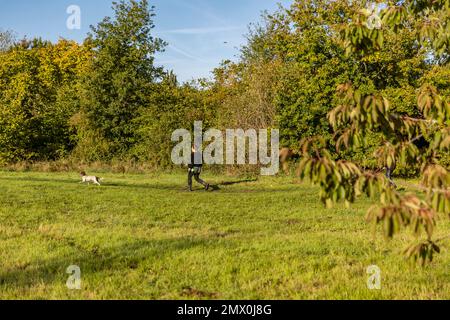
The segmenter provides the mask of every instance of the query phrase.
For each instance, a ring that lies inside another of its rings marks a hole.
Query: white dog
[[[100,185],[100,181],[103,179],[95,176],[87,176],[85,172],[83,170],[80,174],[82,178],[81,184],[82,183],[89,183],[91,182],[97,185]]]

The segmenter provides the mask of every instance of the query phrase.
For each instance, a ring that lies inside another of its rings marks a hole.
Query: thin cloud
[[[162,31],[159,33],[164,34],[174,34],[193,35],[197,35],[208,34],[226,32],[242,29],[241,27],[207,27],[205,28],[187,28],[177,29]]]
[[[210,21],[210,23],[215,24],[223,24],[221,25],[228,23],[228,21],[217,15],[211,7],[211,2],[210,4],[209,0],[187,1],[183,0],[178,3],[183,6],[187,9],[195,12],[201,15],[206,19]]]
[[[157,58],[155,60],[156,64],[161,65],[173,64],[185,62],[185,60],[183,59],[171,59],[161,60]]]
[[[173,45],[170,45],[167,47],[175,52],[180,54],[187,58],[195,60],[203,60],[193,55],[187,51],[182,49],[178,47]]]

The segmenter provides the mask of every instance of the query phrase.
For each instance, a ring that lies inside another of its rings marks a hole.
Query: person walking
[[[200,178],[200,175],[202,171],[202,163],[200,163],[196,164],[195,162],[196,154],[198,154],[194,146],[192,148],[191,157],[191,161],[189,165],[188,166],[188,183],[189,191],[193,192],[192,185],[192,178],[194,177],[197,182],[202,185],[203,185],[206,191],[209,190],[210,185],[204,181]],[[198,156],[200,160],[202,156],[201,154]]]

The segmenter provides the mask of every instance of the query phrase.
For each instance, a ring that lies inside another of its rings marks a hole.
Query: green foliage
[[[420,113],[416,104],[416,93],[421,78],[432,68],[427,62],[427,52],[416,45],[416,33],[413,26],[396,30],[387,30],[382,33],[384,46],[363,55],[346,55],[346,45],[342,39],[343,24],[353,17],[353,13],[364,8],[364,2],[353,1],[351,5],[346,1],[295,1],[289,9],[281,9],[273,14],[263,15],[263,23],[254,25],[248,36],[248,44],[242,48],[241,62],[234,64],[226,63],[220,68],[216,69],[216,85],[224,95],[222,111],[229,123],[236,124],[245,123],[247,109],[259,119],[259,113],[265,114],[267,118],[264,122],[267,127],[274,123],[281,131],[281,145],[296,151],[300,150],[300,141],[306,137],[320,136],[324,138],[334,158],[357,160],[362,167],[377,167],[377,160],[372,155],[383,142],[380,136],[365,137],[358,149],[334,151],[334,133],[327,120],[327,115],[339,101],[339,95],[336,89],[340,83],[352,82],[363,94],[370,94],[379,91],[392,102],[392,110],[403,115],[416,116]],[[252,88],[268,81],[259,94],[251,94]],[[398,168],[403,173],[416,173],[415,168]],[[258,106],[250,108],[252,101],[257,101]],[[238,104],[239,112],[233,112]],[[245,121],[230,120],[240,118]]]
[[[344,24],[341,34],[347,54],[364,59],[382,52],[383,42],[378,41],[379,34],[399,33],[403,30],[409,30],[415,40],[417,53],[426,52],[433,58],[424,72],[418,72],[417,67],[412,70],[416,75],[407,84],[405,92],[399,95],[398,90],[380,87],[380,81],[373,91],[367,91],[367,86],[349,82],[338,87],[339,103],[327,116],[336,134],[337,148],[353,149],[365,143],[366,137],[375,134],[381,134],[383,145],[374,153],[381,165],[391,167],[398,163],[404,166],[412,163],[419,166],[422,179],[421,188],[425,194],[423,198],[419,193],[402,194],[382,175],[364,171],[355,166],[350,175],[342,175],[343,168],[326,153],[317,151],[315,155],[309,155],[306,143],[304,150],[305,159],[300,170],[302,175],[321,185],[321,198],[329,205],[342,199],[348,202],[353,202],[356,195],[365,193],[379,198],[379,204],[368,211],[368,219],[377,224],[381,224],[386,237],[391,238],[405,228],[410,228],[415,236],[420,237],[423,230],[426,239],[406,249],[405,254],[409,257],[424,264],[432,261],[434,253],[439,253],[438,241],[433,240],[435,225],[440,214],[450,216],[450,174],[447,167],[442,166],[449,154],[450,140],[450,98],[445,77],[449,69],[449,62],[446,56],[448,47],[447,40],[450,35],[450,1],[423,2],[405,1],[396,5],[388,6],[381,10],[383,25],[374,38],[371,28],[360,17],[369,15],[358,9],[350,22]],[[405,72],[396,72],[392,75],[384,77],[404,84]],[[416,106],[415,110],[407,107],[411,100],[414,87]],[[444,77],[439,77],[430,83],[430,75],[442,72]],[[408,104],[402,104],[397,97],[405,97]],[[420,60],[409,58],[417,62],[414,66],[420,66]],[[410,71],[405,64],[402,69]],[[394,54],[392,59],[399,59]],[[401,60],[397,66],[402,67]],[[421,60],[426,60],[420,55]]]
[[[212,122],[215,118],[214,109],[210,108],[213,104],[208,99],[209,91],[203,89],[199,89],[195,83],[178,86],[176,80],[170,78],[174,75],[168,74],[149,97],[148,104],[139,111],[140,116],[135,119],[135,124],[137,128],[136,134],[138,141],[134,147],[129,153],[129,156],[144,161],[148,161],[158,166],[167,167],[171,166],[171,152],[173,145],[171,138],[173,132],[178,129],[185,129],[193,131],[193,126],[195,121],[202,121],[205,128],[214,126]]]
[[[210,89],[215,99],[212,101],[218,101],[217,107],[217,117],[216,121],[218,128],[224,129],[229,128],[241,128],[246,130],[250,128],[257,129],[269,128],[273,126],[275,121],[275,107],[273,103],[275,89],[278,79],[279,66],[276,61],[272,61],[264,62],[260,60],[246,63],[232,63],[226,60],[221,67],[215,70],[215,82]]]
[[[226,61],[214,71],[214,82],[201,81],[197,84],[179,85],[175,76],[154,65],[154,54],[164,49],[165,42],[152,36],[154,14],[147,1],[120,1],[113,5],[114,16],[99,23],[79,49],[82,53],[80,62],[73,61],[61,70],[63,74],[47,71],[39,94],[27,93],[28,105],[52,105],[61,112],[47,117],[49,121],[42,129],[43,134],[59,136],[61,140],[54,143],[32,137],[34,123],[28,123],[11,107],[2,120],[17,125],[14,130],[4,135],[5,145],[9,144],[10,150],[4,149],[4,161],[31,159],[49,159],[70,154],[73,158],[90,161],[117,159],[131,159],[151,162],[155,165],[169,166],[170,132],[179,128],[190,128],[194,120],[203,120],[207,127],[228,128],[260,128],[279,127],[281,135],[281,145],[297,152],[301,149],[300,140],[321,135],[333,159],[355,160],[361,167],[374,169],[386,164],[377,160],[376,153],[385,145],[379,131],[364,136],[352,135],[353,148],[334,148],[336,139],[347,144],[353,132],[335,132],[327,120],[327,115],[343,98],[335,88],[342,83],[352,83],[361,95],[369,97],[376,93],[390,102],[389,110],[401,116],[416,117],[422,115],[416,103],[416,92],[423,84],[433,82],[441,89],[448,90],[448,70],[440,64],[445,55],[438,57],[430,54],[429,47],[417,46],[418,33],[415,22],[409,15],[401,15],[405,21],[401,27],[394,21],[394,28],[382,28],[376,32],[383,36],[383,46],[375,46],[366,52],[358,47],[376,43],[364,30],[356,41],[345,41],[354,36],[346,35],[344,26],[347,21],[352,21],[351,28],[364,29],[370,12],[365,9],[365,1],[331,1],[319,0],[295,1],[289,9],[281,8],[272,14],[265,14],[261,23],[252,26],[248,35],[248,43],[241,49],[241,59],[235,63]],[[22,63],[20,75],[40,82],[34,75],[38,67],[33,63]],[[419,167],[399,164],[397,172],[406,175],[417,174]],[[444,166],[450,162],[449,154],[441,152],[434,157]],[[4,60],[4,68],[14,68],[14,59]],[[4,90],[10,85],[7,72],[3,78]],[[53,54],[45,60],[58,65]],[[29,148],[29,138],[36,142],[36,147]],[[57,131],[58,123],[63,123],[64,132]],[[5,97],[4,106],[13,102]],[[16,49],[26,46],[26,41],[18,45]],[[44,144],[53,150],[41,148]],[[350,56],[345,52],[356,52]],[[74,64],[83,65],[77,69]],[[36,153],[32,148],[42,150]]]
[[[77,111],[78,105],[68,102],[76,93],[73,84],[90,57],[89,50],[71,41],[61,40],[55,44],[44,42],[39,40],[29,41],[24,40],[7,51],[0,54],[0,162],[8,162],[22,160],[51,160],[65,155],[72,150],[72,133],[70,129],[69,118]]]
[[[154,16],[153,8],[149,8],[147,0],[138,1],[132,0],[113,3],[114,19],[107,17],[95,27],[92,27],[92,32],[86,41],[94,50],[94,59],[89,71],[84,75],[82,83],[81,109],[82,117],[87,119],[87,126],[81,126],[79,130],[92,130],[91,134],[81,133],[81,138],[88,138],[79,141],[81,149],[88,149],[94,142],[88,139],[96,136],[109,145],[104,155],[109,158],[116,156],[124,156],[137,142],[135,120],[139,115],[139,110],[148,103],[148,96],[159,87],[154,84],[162,75],[162,68],[154,66],[154,54],[162,50],[165,44],[162,40],[153,36],[151,32],[154,25],[152,20]]]

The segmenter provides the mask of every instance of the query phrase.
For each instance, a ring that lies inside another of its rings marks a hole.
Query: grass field
[[[204,175],[206,179],[217,185],[214,191],[207,192],[197,189],[193,194],[185,190],[185,176],[180,174],[135,175],[104,174],[104,186],[80,185],[77,174],[59,173],[22,173],[0,172],[0,299],[255,299],[450,299],[450,243],[430,266],[423,268],[412,266],[400,255],[409,238],[398,238],[393,242],[386,242],[379,233],[374,237],[370,226],[364,221],[365,211],[370,205],[369,199],[361,200],[349,209],[342,206],[326,210],[318,201],[317,190],[308,184],[298,184],[294,178],[260,178],[256,181],[223,176]],[[381,268],[382,290],[368,290],[366,283],[367,279],[366,268],[374,263]],[[82,290],[68,290],[66,269],[70,264],[81,267]],[[450,227],[443,221],[440,225],[439,233],[448,233]]]

